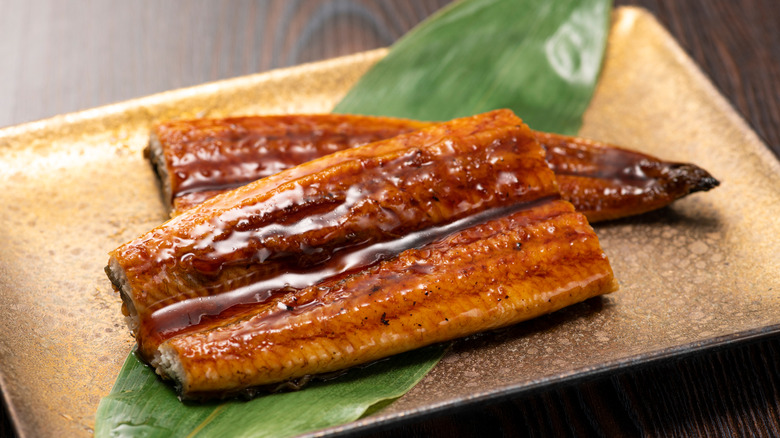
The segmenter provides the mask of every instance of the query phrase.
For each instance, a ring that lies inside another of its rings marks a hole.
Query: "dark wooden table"
[[[124,2],[33,0],[3,0],[0,23],[0,126],[7,126],[175,88],[387,46],[449,0],[240,1],[216,2],[210,0],[167,2],[151,0]],[[579,435],[768,436],[780,436],[780,337],[774,337],[655,364],[486,406],[478,406],[382,432],[377,436],[520,436]],[[616,0],[616,4],[642,5],[654,13],[776,154],[780,155],[780,4],[775,0]],[[16,435],[4,408],[0,410],[0,437]]]

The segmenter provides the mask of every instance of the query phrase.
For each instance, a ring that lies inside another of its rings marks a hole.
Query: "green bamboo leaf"
[[[444,120],[500,108],[511,108],[534,129],[567,134],[576,134],[596,84],[606,39],[611,0],[464,0],[447,7],[417,27],[395,45],[386,58],[371,69],[336,107],[335,112],[394,116],[429,120]],[[240,401],[200,404],[180,403],[172,389],[131,354],[123,367],[111,393],[101,401],[96,416],[95,435],[99,437],[144,436],[148,437],[233,436],[290,436],[352,421],[375,411],[410,390],[442,358],[444,347],[434,346],[390,358],[367,367],[352,370],[337,379],[313,384],[301,391],[263,396],[247,402]]]
[[[419,381],[440,359],[444,350],[439,345],[410,352],[364,367],[350,370],[344,375],[330,381],[312,383],[303,390],[260,397],[247,401],[237,400],[199,404],[182,404],[169,385],[157,378],[153,371],[139,361],[134,354],[129,355],[110,394],[101,400],[96,416],[95,437],[173,437],[218,436],[247,437],[268,437],[291,436],[355,420],[376,405],[383,405],[401,396]]]
[[[424,120],[447,120],[500,108],[510,108],[533,129],[573,135],[579,130],[583,113],[590,101],[597,81],[606,42],[611,0],[476,0],[458,2],[444,9],[409,33],[395,44],[389,54],[364,76],[335,108],[334,112],[403,117]]]

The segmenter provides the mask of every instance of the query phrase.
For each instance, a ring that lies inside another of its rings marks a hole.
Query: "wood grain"
[[[448,2],[444,0],[368,1],[343,0],[327,1],[296,0],[284,1],[236,0],[226,5],[208,0],[111,2],[103,1],[5,0],[0,18],[0,46],[4,61],[0,66],[0,127],[20,123],[177,88],[388,46],[417,23]]]
[[[176,88],[387,46],[449,0],[412,1],[326,0],[259,1],[239,0],[228,3],[199,0],[160,2],[152,0],[124,2],[33,0],[4,0],[0,24],[0,126],[6,126]],[[476,407],[379,432],[375,436],[637,436],[780,436],[780,336],[664,363],[659,363],[486,406]],[[780,12],[776,0],[616,0],[616,5],[640,5],[653,12],[769,146],[780,157]],[[15,436],[5,407],[0,412],[0,437]]]

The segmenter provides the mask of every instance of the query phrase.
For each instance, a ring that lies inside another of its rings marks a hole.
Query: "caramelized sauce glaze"
[[[172,192],[169,201],[173,201],[177,197],[198,192],[230,189],[273,174],[294,166],[341,150],[366,144],[423,128],[430,124],[411,120],[349,115],[282,115],[258,117],[238,117],[222,119],[205,119],[169,122],[155,126],[153,133],[162,144]]]
[[[186,299],[216,295],[249,287],[248,296],[256,292],[262,301],[264,292],[251,289],[283,273],[298,272],[324,266],[338,253],[400,238],[416,231],[438,227],[489,210],[558,195],[555,178],[544,160],[544,153],[527,127],[509,111],[495,111],[481,115],[457,120],[361,147],[345,150],[268,177],[214,198],[119,248],[112,253],[131,280],[129,291],[141,321],[141,333],[151,332],[143,327],[153,311]],[[147,357],[157,342],[141,342],[141,353]],[[219,307],[206,313],[220,313]],[[278,285],[262,288],[266,290],[276,289]],[[306,284],[305,277],[296,284]]]
[[[161,125],[155,131],[165,151],[168,172],[178,176],[173,182],[171,196],[175,215],[222,192],[333,152],[398,135],[432,125],[426,122],[379,117],[331,115],[305,115],[299,116],[248,117],[237,119],[184,121]],[[607,220],[641,213],[662,207],[687,194],[711,189],[720,183],[696,165],[666,162],[645,154],[589,140],[539,132],[533,132],[546,151],[546,158],[559,179],[561,194],[592,221]]]
[[[200,324],[196,330],[173,337],[165,343],[179,358],[185,374],[182,384],[182,398],[209,398],[229,396],[251,387],[349,367],[422,346],[519,322],[616,289],[611,268],[586,220],[567,202],[548,199],[462,229],[345,276],[329,278],[315,285],[280,295],[269,302],[246,306],[241,313]]]
[[[578,210],[585,213],[591,222],[613,219],[646,212],[666,206],[675,200],[694,192],[710,190],[720,183],[704,170],[692,164],[665,162],[652,156],[606,144],[578,138],[535,132],[536,137],[546,150],[546,157],[558,180],[563,197],[573,203]]]
[[[551,196],[535,201],[491,209],[446,224],[412,232],[389,241],[369,243],[332,252],[322,263],[306,269],[294,266],[276,276],[223,293],[184,300],[154,311],[141,327],[138,336],[141,343],[158,344],[178,334],[199,330],[215,321],[233,319],[259,308],[274,307],[277,299],[286,295],[298,293],[301,289],[319,284],[325,280],[332,284],[382,261],[390,259],[407,250],[424,248],[440,248],[442,240],[458,233],[468,236],[465,230],[513,213],[547,205],[559,196]],[[299,312],[311,306],[320,305],[316,302],[301,303],[296,300],[292,305],[282,304],[286,311]],[[420,271],[420,265],[414,268]]]

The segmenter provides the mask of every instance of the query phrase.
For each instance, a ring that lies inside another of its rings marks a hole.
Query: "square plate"
[[[597,92],[586,114],[581,135],[630,147],[670,160],[696,162],[723,182],[712,192],[693,195],[662,211],[595,226],[621,285],[620,291],[517,326],[459,341],[427,377],[410,392],[380,412],[327,432],[363,430],[623,367],[769,333],[780,332],[780,221],[780,164],[653,17],[641,9],[625,8],[615,10],[604,67]],[[141,155],[151,124],[164,119],[236,115],[328,111],[363,73],[387,52],[377,51],[179,90],[0,130],[0,177],[4,183],[0,198],[6,213],[0,217],[0,309],[0,384],[19,433],[29,436],[90,435],[99,399],[108,393],[133,342],[120,313],[120,301],[103,273],[108,251],[167,219],[152,171]]]

